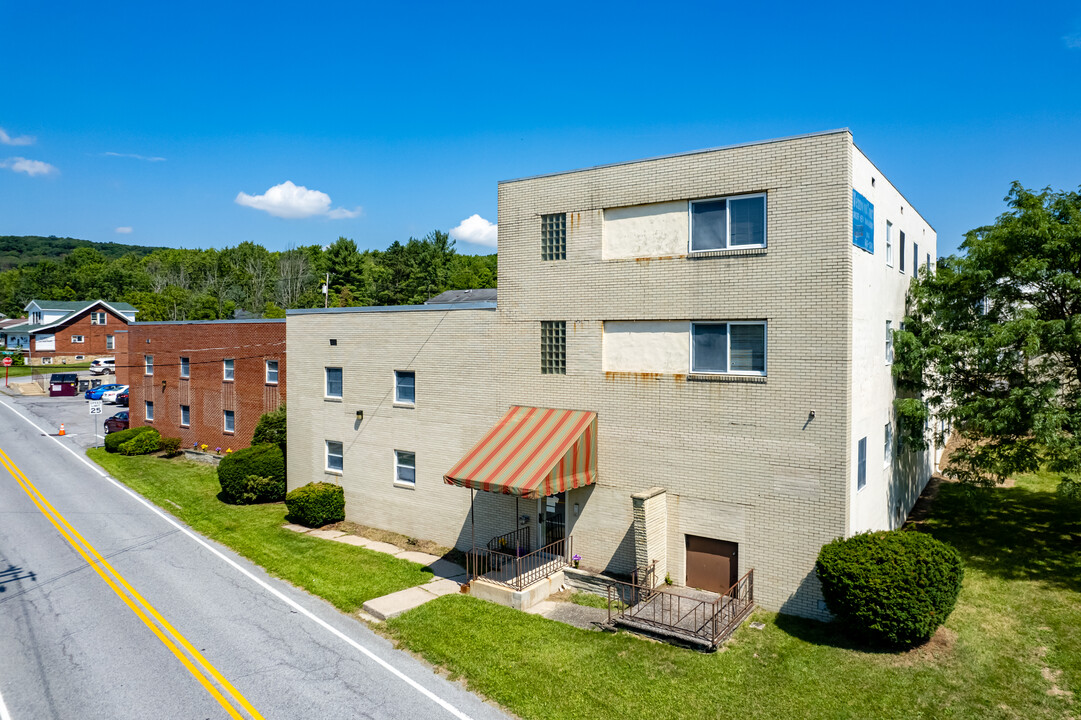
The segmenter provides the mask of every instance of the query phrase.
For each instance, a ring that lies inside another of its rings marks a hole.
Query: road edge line
[[[0,405],[4,406],[59,445],[64,448],[106,480],[125,492],[183,533],[269,593],[366,656],[389,672],[460,720],[473,720],[470,716],[417,682],[373,652],[314,614],[228,557],[142,496],[106,473],[87,458],[46,432],[31,420],[6,402],[0,400]],[[11,720],[1,716],[0,720]]]

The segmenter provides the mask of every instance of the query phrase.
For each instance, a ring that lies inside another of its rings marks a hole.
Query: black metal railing
[[[568,565],[572,547],[572,538],[568,537],[551,543],[532,552],[519,555],[509,552],[476,548],[466,557],[470,579],[479,579],[520,590],[534,583],[549,577]]]
[[[525,555],[531,552],[532,547],[531,538],[531,526],[526,526],[496,537],[487,543],[487,550],[515,556]]]
[[[657,630],[663,634],[681,637],[716,647],[733,632],[753,608],[753,569],[748,572],[723,594],[713,601],[685,596],[673,591],[652,588],[638,584],[612,580],[608,592],[608,610],[609,622]]]

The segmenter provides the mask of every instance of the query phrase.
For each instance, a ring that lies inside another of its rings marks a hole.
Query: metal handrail
[[[573,550],[572,537],[567,537],[551,543],[532,552],[521,555],[507,553],[489,549],[482,551],[475,548],[470,555],[471,577],[480,579],[520,590],[535,582],[547,578],[570,564],[569,559]]]
[[[531,527],[525,526],[491,539],[487,544],[487,550],[516,555],[529,553],[531,546]]]

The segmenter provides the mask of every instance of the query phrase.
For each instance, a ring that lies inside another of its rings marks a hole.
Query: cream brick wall
[[[852,454],[853,255],[851,251],[852,141],[847,130],[502,183],[499,187],[499,310],[448,310],[446,306],[407,311],[292,312],[289,317],[289,486],[328,477],[345,485],[348,519],[466,548],[470,542],[469,491],[442,484],[443,475],[513,404],[586,410],[598,412],[598,484],[567,493],[568,530],[585,567],[627,573],[636,563],[632,495],[656,486],[665,488],[667,568],[676,584],[685,581],[685,535],[699,535],[739,543],[739,573],[755,568],[756,601],[766,608],[823,617],[812,566],[820,545],[849,531]],[[768,249],[607,260],[601,252],[605,209],[753,192],[767,192]],[[603,327],[606,321],[679,321],[694,320],[766,320],[768,324],[768,378],[704,378],[683,372],[648,373],[604,372]],[[480,492],[476,498],[476,535],[480,543],[515,528],[518,514],[535,523],[539,503]],[[540,374],[539,321],[567,321],[567,375]],[[540,260],[540,214],[567,212],[567,260]],[[396,488],[393,482],[393,449],[417,452],[417,489]],[[416,408],[395,407],[392,401],[393,369],[416,370]],[[345,397],[341,403],[323,400],[322,366],[345,367]],[[324,440],[345,443],[345,470],[341,478],[324,474]]]

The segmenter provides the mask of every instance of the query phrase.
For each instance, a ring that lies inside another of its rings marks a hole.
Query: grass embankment
[[[107,453],[98,447],[87,453],[113,476],[201,533],[228,546],[273,574],[329,601],[345,612],[355,612],[367,600],[428,581],[433,576],[417,564],[355,546],[305,536],[282,528],[286,509],[283,503],[241,506],[229,505],[216,498],[220,490],[214,466],[181,460],[168,460],[153,456],[126,457]]]
[[[767,625],[761,632],[744,625],[723,652],[706,655],[629,636],[586,631],[463,596],[445,596],[387,623],[387,631],[404,646],[467,681],[469,686],[526,718],[624,718],[633,717],[699,718],[746,715],[758,718],[1081,718],[1081,661],[1081,526],[1078,509],[1065,506],[1054,494],[1055,478],[1042,475],[1017,477],[1015,487],[994,489],[988,511],[970,514],[959,486],[944,484],[923,529],[956,546],[966,560],[966,580],[957,607],[945,626],[928,645],[903,653],[872,652],[848,641],[837,626],[759,611],[753,617]]]
[[[90,363],[74,363],[76,364],[41,365],[29,366],[25,365],[19,366],[13,366],[6,368],[8,377],[12,378],[29,376],[32,372],[38,378],[48,379],[54,373],[70,373],[84,371],[90,368]],[[0,379],[3,379],[4,367],[0,364]],[[105,378],[114,378],[112,375],[103,376],[103,383]],[[107,382],[115,382],[111,379]]]

